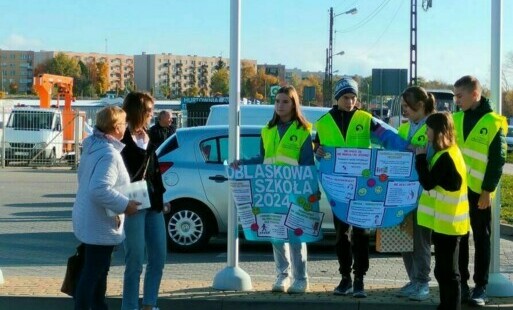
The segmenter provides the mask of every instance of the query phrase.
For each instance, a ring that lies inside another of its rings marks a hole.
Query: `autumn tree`
[[[96,62],[97,74],[97,80],[95,85],[96,91],[98,94],[102,94],[106,93],[109,89],[109,65],[105,62],[98,62],[97,64]]]
[[[220,94],[224,96],[228,95],[229,89],[229,73],[227,69],[226,68],[222,68],[220,69],[215,71],[212,76],[211,79],[211,93],[214,94]]]
[[[256,75],[256,71],[255,67],[251,62],[243,61],[241,63],[241,97],[250,98],[254,98],[255,91],[254,86],[252,82],[253,77]]]
[[[15,81],[11,81],[9,84],[9,90],[10,94],[17,94],[18,90],[18,85]]]

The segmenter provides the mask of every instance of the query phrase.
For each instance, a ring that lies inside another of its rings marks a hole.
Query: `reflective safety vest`
[[[298,165],[301,149],[302,146],[311,133],[311,124],[308,124],[308,128],[303,128],[305,127],[298,128],[298,122],[294,120],[280,140],[280,138],[277,126],[270,128],[266,126],[262,129],[261,134],[263,142],[263,146],[265,151],[264,164],[289,165]]]
[[[438,185],[430,191],[423,190],[419,200],[417,212],[417,221],[419,225],[429,228],[438,233],[449,235],[463,235],[470,231],[469,206],[467,195],[467,186],[464,159],[458,147],[454,145],[446,150],[435,153],[430,163],[429,167],[430,171],[436,162],[442,154],[448,152],[453,161],[458,172],[462,178],[462,183],[459,190],[455,191],[447,191]]]
[[[338,126],[330,113],[328,113],[321,117],[316,123],[317,133],[322,145],[330,147],[361,148],[371,148],[370,127],[372,116],[370,113],[360,110],[356,110],[352,117],[346,133],[346,137],[344,138]]]
[[[409,142],[416,147],[422,147],[426,145],[428,141],[427,136],[427,125],[423,124],[415,133],[411,138]],[[408,139],[408,135],[410,130],[410,122],[408,122],[400,125],[398,129],[398,135],[402,138],[406,140]]]
[[[498,131],[502,128],[503,132],[507,134],[507,122],[504,117],[493,112],[486,113],[474,126],[468,135],[466,139],[464,139],[463,125],[464,121],[464,112],[458,112],[453,115],[456,133],[456,142],[462,152],[465,162],[467,170],[467,180],[469,188],[476,193],[482,193],[481,188],[488,162],[489,148]]]

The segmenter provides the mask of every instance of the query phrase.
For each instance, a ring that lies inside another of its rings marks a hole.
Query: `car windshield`
[[[11,127],[17,129],[25,130],[29,130],[52,129],[52,122],[54,113],[50,112],[38,111],[17,111],[12,113],[7,125],[7,127]]]

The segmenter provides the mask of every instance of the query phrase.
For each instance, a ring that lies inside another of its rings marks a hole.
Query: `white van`
[[[263,126],[271,120],[274,110],[274,105],[240,105],[240,125],[258,125]],[[207,126],[212,125],[224,125],[228,124],[229,112],[229,105],[223,105],[214,105],[210,108],[210,112],[205,125]],[[301,109],[306,119],[314,125],[319,118],[330,110],[330,108],[320,107],[302,106]],[[315,132],[315,126],[311,129]]]

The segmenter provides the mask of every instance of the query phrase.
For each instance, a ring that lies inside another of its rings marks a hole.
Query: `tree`
[[[256,75],[256,71],[255,66],[251,63],[246,61],[242,61],[241,64],[241,97],[251,98],[254,97],[255,90],[253,88],[253,84],[251,83],[251,79]]]
[[[226,64],[222,59],[220,56],[216,65],[214,67],[215,70],[218,71],[224,68],[226,68]]]
[[[47,73],[77,78],[81,77],[81,72],[79,64],[77,60],[69,57],[63,53],[58,53],[54,58],[50,59],[46,67]]]
[[[9,85],[9,90],[10,94],[16,94],[18,91],[18,85],[15,81],[11,81]]]
[[[171,89],[169,85],[167,84],[161,84],[159,88],[160,94],[166,98],[170,98],[171,94]]]
[[[222,68],[214,72],[214,73],[211,78],[211,92],[215,94],[218,93],[224,96],[228,95],[229,89],[229,73],[227,69],[226,68]]]
[[[197,86],[193,86],[189,88],[188,88],[185,93],[187,97],[195,97],[199,95],[200,90]]]
[[[96,87],[96,91],[98,94],[102,94],[106,93],[109,89],[109,77],[108,79],[109,71],[109,66],[107,63],[103,62],[98,62],[100,63],[96,63],[96,65],[98,76],[97,81],[95,87]]]

